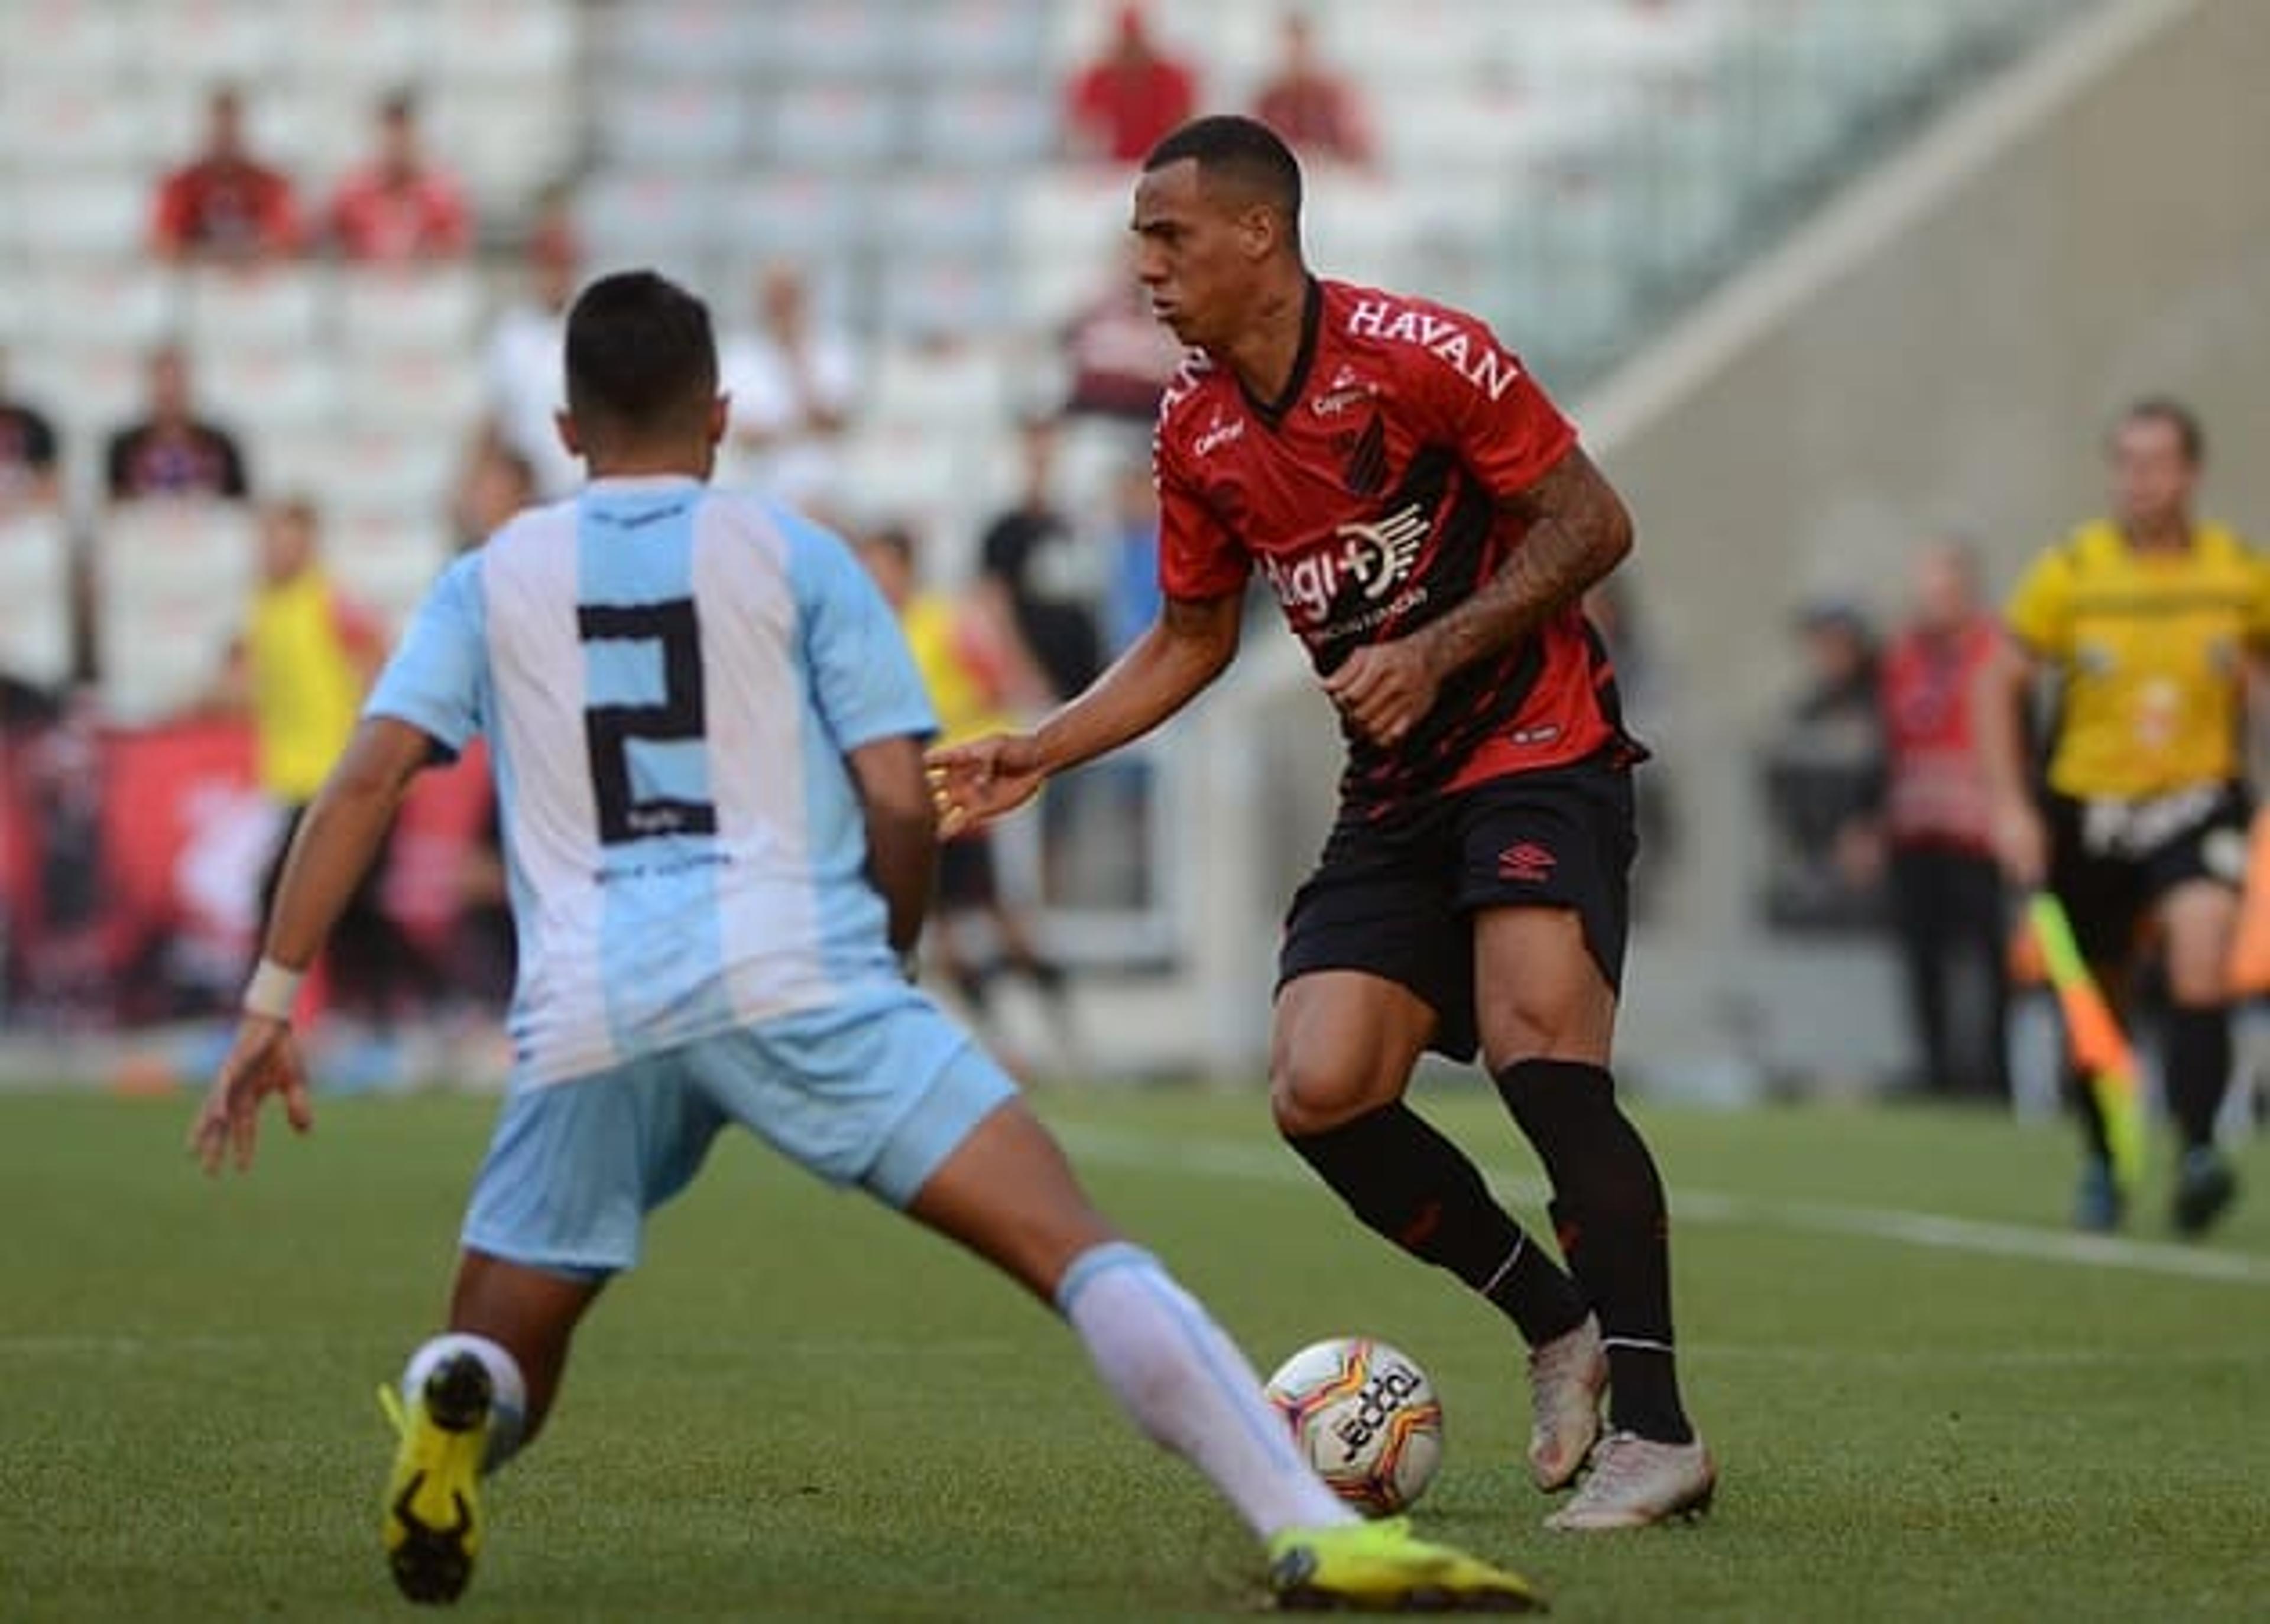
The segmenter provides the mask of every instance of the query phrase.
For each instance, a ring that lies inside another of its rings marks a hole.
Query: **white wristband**
[[[242,996],[241,1008],[249,1013],[287,1023],[291,1022],[304,975],[263,957],[260,961]]]

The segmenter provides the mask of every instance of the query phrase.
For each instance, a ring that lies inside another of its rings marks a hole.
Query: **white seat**
[[[223,82],[255,85],[271,79],[282,61],[282,34],[274,24],[278,6],[241,0],[114,0],[132,19],[132,50],[145,75],[204,86]]]
[[[19,178],[16,202],[25,211],[26,256],[35,261],[118,261],[137,256],[146,246],[152,204],[152,189],[148,179],[133,172],[104,170],[65,174],[50,172]]]
[[[550,81],[565,85],[575,71],[579,48],[581,7],[567,0],[437,0],[434,18],[434,64],[445,74],[494,80]]]
[[[737,84],[692,79],[641,79],[611,85],[600,97],[597,134],[600,158],[636,167],[657,167],[683,164],[723,168],[752,152],[757,138],[755,112],[764,102]]]
[[[867,0],[773,0],[768,7],[763,43],[756,57],[758,65],[787,82],[877,78],[908,60],[903,19],[896,7]]]
[[[433,516],[351,508],[325,515],[323,551],[329,573],[346,597],[380,617],[389,637],[397,634],[449,560],[449,535]]]
[[[327,512],[388,514],[397,519],[426,522],[427,516],[443,511],[455,479],[463,444],[454,436],[435,434],[424,427],[379,427],[360,425],[341,428],[337,437],[338,456],[322,474],[317,492]]]
[[[810,171],[768,168],[729,184],[719,196],[719,210],[725,246],[752,259],[781,256],[838,258],[872,236],[879,214],[873,192],[860,180]]]
[[[203,269],[189,272],[184,280],[183,312],[188,336],[201,351],[248,346],[272,349],[310,345],[325,329],[327,278],[322,271],[301,265],[281,265],[247,270]]]
[[[60,513],[44,511],[0,515],[0,671],[33,684],[54,686],[71,675],[70,539]]]
[[[576,101],[570,85],[564,81],[519,85],[450,79],[435,87],[427,116],[428,151],[443,157],[463,181],[478,208],[491,213],[507,213],[525,207],[527,199],[570,172],[575,159]]]
[[[425,82],[434,70],[437,27],[433,0],[293,0],[291,4],[270,8],[284,68],[298,83],[328,87],[336,96]]]
[[[1012,314],[1005,276],[992,255],[953,256],[934,253],[887,260],[882,268],[881,318],[885,329],[894,335],[918,338],[990,333],[1006,325]]]
[[[1015,79],[1027,84],[1043,84],[1047,6],[1042,0],[925,0],[907,19],[910,59],[923,63],[925,71],[940,78],[974,78]]]
[[[160,265],[132,259],[67,266],[50,265],[24,280],[35,291],[39,311],[38,336],[44,344],[148,346],[178,330],[182,302],[179,278]]]
[[[584,183],[577,195],[576,213],[592,269],[648,263],[667,270],[702,263],[714,247],[716,234],[729,222],[719,219],[712,186],[664,171],[602,171]]]
[[[801,82],[789,85],[775,93],[770,120],[772,150],[783,162],[807,168],[830,170],[878,168],[899,155],[904,131],[900,100],[888,87],[839,79],[834,82]]]
[[[484,301],[478,274],[467,266],[421,266],[413,268],[348,267],[337,273],[334,332],[347,351],[407,351],[463,359],[478,341]]]
[[[1028,166],[1044,159],[1054,146],[1058,130],[1054,103],[1035,85],[1014,82],[956,84],[936,82],[918,104],[913,129],[913,150],[924,162],[946,166],[990,167]]]
[[[254,572],[256,525],[250,511],[239,504],[149,500],[115,506],[105,512],[94,533],[96,640],[101,655],[100,691],[106,710],[114,719],[130,724],[157,720],[174,712],[210,682],[235,634]]]
[[[461,357],[431,351],[373,349],[341,355],[338,404],[341,421],[348,426],[427,432],[461,440],[480,417],[484,388],[478,369]]]
[[[33,78],[12,70],[0,101],[0,163],[13,163],[26,169],[70,171],[93,167],[146,172],[157,166],[164,156],[145,100],[122,93],[117,85],[90,78]]]
[[[678,78],[737,78],[758,64],[767,48],[763,17],[737,0],[642,0],[642,4],[611,7],[612,22],[607,45],[607,59],[633,72]]]
[[[11,354],[9,371],[12,389],[46,406],[65,441],[66,459],[90,468],[98,480],[108,436],[142,414],[146,394],[147,349],[138,345],[108,343],[95,336],[84,336],[64,343],[48,342],[46,334],[29,334]]]
[[[10,64],[11,89],[32,78],[81,80],[99,86],[114,85],[127,59],[131,22],[126,10],[109,0],[12,0],[0,7],[0,60]],[[37,62],[37,75],[19,73],[22,65]]]
[[[879,229],[877,240],[894,254],[917,254],[932,250],[967,252],[998,245],[1005,239],[1011,204],[998,177],[968,172],[917,169],[882,183],[876,193],[875,222]]]
[[[338,415],[338,374],[328,347],[309,345],[256,346],[242,342],[201,349],[195,357],[202,398],[209,400],[215,415],[241,436],[256,477],[259,476],[259,442],[266,430],[273,426],[329,424]]]

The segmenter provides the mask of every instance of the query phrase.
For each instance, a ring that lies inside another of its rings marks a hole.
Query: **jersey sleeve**
[[[1576,428],[1520,361],[1502,347],[1486,323],[1460,316],[1460,329],[1449,342],[1405,352],[1404,367],[1449,441],[1457,447],[1468,467],[1492,493],[1504,499],[1525,490],[1558,463],[1577,439]]]
[[[2052,659],[2063,659],[2070,653],[2071,627],[2072,571],[2064,548],[2044,552],[2027,570],[2011,591],[2004,608],[2004,618],[2012,634],[2029,653]]]
[[[479,553],[473,553],[455,562],[432,588],[414,614],[364,706],[365,717],[387,716],[406,723],[430,736],[444,757],[454,758],[481,729],[480,688],[485,660],[483,607],[478,575]]]
[[[1159,576],[1163,593],[1169,598],[1204,599],[1221,597],[1242,590],[1250,569],[1250,556],[1182,470],[1172,446],[1162,432],[1154,458],[1160,510]]]
[[[816,704],[841,749],[847,752],[886,737],[911,736],[927,739],[938,732],[936,717],[907,643],[880,590],[838,538],[817,526],[798,521],[790,524],[794,586],[804,631],[804,647]]]

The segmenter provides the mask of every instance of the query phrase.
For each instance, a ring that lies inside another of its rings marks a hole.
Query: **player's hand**
[[[1377,745],[1391,747],[1403,742],[1433,707],[1437,697],[1442,676],[1421,639],[1406,638],[1356,649],[1323,683],[1324,690],[1359,733]]]
[[[1046,779],[1037,741],[1031,734],[990,735],[965,744],[938,748],[927,753],[926,766],[941,837],[948,838],[1005,815],[1033,798]]]
[[[2047,864],[2047,836],[2044,822],[2032,802],[2021,797],[1999,797],[1991,812],[1991,838],[1997,858],[2011,885],[2023,890],[2038,889],[2045,879]]]
[[[260,1106],[266,1095],[281,1094],[287,1120],[294,1131],[304,1135],[313,1127],[313,1113],[304,1064],[288,1023],[250,1013],[242,1018],[233,1047],[196,1117],[188,1145],[207,1175],[218,1175],[230,1152],[239,1172],[249,1170],[256,1148]]]

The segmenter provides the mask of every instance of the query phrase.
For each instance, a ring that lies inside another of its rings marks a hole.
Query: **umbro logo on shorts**
[[[1499,854],[1497,872],[1500,879],[1515,882],[1538,884],[1547,880],[1558,860],[1550,849],[1532,842],[1522,842],[1504,849]]]

